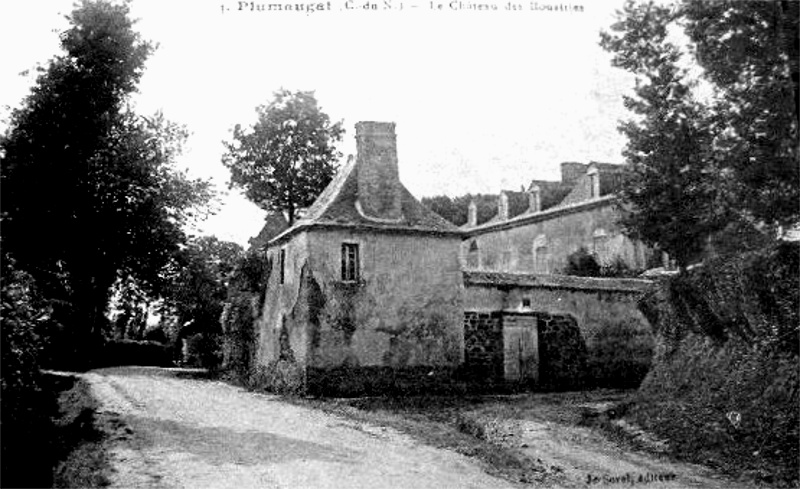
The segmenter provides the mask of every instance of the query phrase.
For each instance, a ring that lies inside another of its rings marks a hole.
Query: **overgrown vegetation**
[[[589,351],[586,368],[593,387],[624,388],[635,388],[639,386],[647,374],[651,366],[654,348],[653,336],[651,332],[647,330],[638,322],[630,320],[625,321],[615,320],[607,321],[600,328]]]
[[[629,412],[629,419],[667,439],[672,453],[681,458],[714,466],[733,474],[747,476],[783,487],[795,487],[798,482],[800,434],[798,351],[800,347],[800,274],[800,247],[795,243],[780,243],[765,250],[740,256],[726,256],[707,261],[705,265],[668,280],[642,304],[658,335],[658,345],[652,368]]]
[[[636,76],[634,94],[624,100],[633,116],[620,126],[628,141],[624,154],[629,167],[622,193],[623,226],[634,236],[671,254],[683,272],[664,281],[642,306],[658,336],[653,366],[628,417],[668,440],[674,455],[786,487],[798,484],[798,349],[800,345],[798,314],[800,289],[797,244],[779,242],[786,230],[800,223],[800,168],[797,150],[800,90],[800,2],[709,2],[701,0],[681,0],[669,4],[628,0],[618,15],[618,22],[601,35],[601,45],[613,55],[613,64]],[[687,61],[700,69],[687,69]]]
[[[48,473],[47,458],[41,455],[49,453],[52,436],[46,392],[43,387],[43,379],[38,367],[41,344],[39,325],[48,318],[46,306],[36,292],[32,276],[15,269],[11,260],[4,256],[0,278],[0,307],[2,342],[0,397],[3,401],[0,422],[2,429],[0,460],[2,464],[2,483],[4,487],[26,487],[51,484],[47,476],[41,472]],[[34,477],[28,476],[27,470],[34,470]]]
[[[574,252],[567,256],[567,264],[561,272],[566,275],[589,277],[624,278],[630,278],[637,277],[644,271],[629,266],[620,256],[616,256],[611,262],[601,265],[594,254],[590,253],[587,248],[582,246]]]
[[[228,286],[227,297],[221,319],[223,334],[223,369],[227,377],[243,385],[249,386],[259,382],[260,378],[268,372],[256,371],[255,362],[256,337],[255,322],[258,314],[262,307],[271,267],[264,252],[255,249],[241,256],[236,265]]]

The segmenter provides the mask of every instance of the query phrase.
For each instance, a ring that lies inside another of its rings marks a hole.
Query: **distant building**
[[[616,222],[618,217],[616,193],[621,185],[622,165],[594,162],[587,164],[569,162],[561,164],[562,178],[560,182],[533,180],[527,190],[528,207],[526,211],[516,216],[509,215],[508,199],[519,198],[519,192],[502,192],[498,198],[498,215],[483,223],[477,223],[476,206],[471,206],[467,225],[463,226],[462,259],[467,270],[543,274],[563,273],[568,256],[582,247],[594,256],[601,266],[620,260],[631,269],[645,269],[655,253],[641,243],[624,235]]]

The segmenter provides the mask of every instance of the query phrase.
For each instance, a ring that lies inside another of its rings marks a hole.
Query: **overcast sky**
[[[222,191],[227,189],[227,171],[220,162],[222,144],[235,124],[253,124],[256,106],[267,102],[278,88],[314,90],[323,109],[335,120],[343,120],[347,132],[341,148],[345,155],[354,152],[354,124],[360,120],[395,121],[397,125],[400,178],[416,197],[519,189],[533,178],[558,179],[560,161],[592,161],[621,162],[622,138],[615,128],[625,113],[620,96],[631,88],[632,79],[625,73],[610,66],[610,57],[598,46],[599,30],[610,26],[623,0],[558,2],[537,1],[512,2],[522,9],[506,11],[507,0],[464,0],[451,3],[437,0],[391,0],[395,10],[346,9],[374,2],[330,0],[331,10],[311,13],[250,11],[250,2],[215,0],[132,0],[132,16],[140,19],[136,30],[160,46],[148,62],[135,100],[138,113],[148,114],[160,109],[173,121],[186,125],[191,134],[179,164],[197,176],[212,177]],[[0,119],[4,128],[10,110],[19,105],[35,78],[19,75],[58,53],[58,32],[67,26],[62,17],[72,9],[72,0],[38,0],[34,2],[5,1],[0,4],[0,45],[4,46],[0,80]],[[263,213],[232,190],[219,213],[200,225],[202,232],[243,244],[262,227]],[[467,9],[471,4],[497,4],[498,11]],[[256,8],[278,0],[253,3]],[[442,10],[431,9],[431,4],[442,4]]]

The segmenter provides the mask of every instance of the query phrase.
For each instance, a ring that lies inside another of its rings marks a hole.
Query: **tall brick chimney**
[[[358,203],[363,214],[368,217],[384,220],[399,220],[402,216],[400,183],[398,173],[398,163],[396,145],[395,124],[387,122],[357,122],[356,127],[358,190]]]

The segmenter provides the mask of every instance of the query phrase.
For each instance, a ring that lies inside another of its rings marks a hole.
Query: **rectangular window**
[[[286,254],[285,249],[281,249],[280,252],[280,264],[279,283],[284,285],[285,281],[285,268]]]
[[[342,243],[342,260],[341,267],[342,281],[354,282],[359,280],[359,249],[358,244],[348,243]]]

